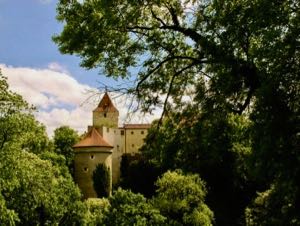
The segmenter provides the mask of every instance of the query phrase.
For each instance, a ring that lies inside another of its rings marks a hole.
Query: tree
[[[213,225],[213,212],[209,208],[204,202],[205,197],[207,192],[205,187],[205,183],[200,179],[198,175],[185,175],[180,171],[167,171],[156,183],[158,188],[156,197],[153,198],[154,206],[160,210],[161,214],[167,217],[168,221],[168,225]]]
[[[100,198],[109,196],[111,192],[111,180],[110,169],[104,164],[99,164],[95,167],[97,168],[94,170],[92,178],[93,178],[93,185],[98,197]]]
[[[86,220],[85,225],[99,225],[99,226],[104,224],[104,218],[108,212],[109,210],[110,204],[107,198],[103,198],[101,199],[97,198],[97,199],[90,198],[84,201],[87,206],[87,212],[85,218]]]
[[[150,204],[147,201],[141,194],[135,194],[129,191],[118,189],[109,199],[110,206],[104,219],[104,225],[116,225],[125,226],[127,225],[148,226],[164,225],[165,217],[162,216],[159,211]]]
[[[110,1],[102,0],[80,2],[60,0],[57,9],[57,19],[65,23],[62,33],[54,37],[54,41],[58,44],[61,52],[82,56],[82,66],[89,68],[100,67],[107,76],[128,78],[131,72],[138,72],[133,76],[136,80],[135,87],[129,87],[129,92],[135,94],[144,110],[151,110],[159,104],[163,105],[163,117],[171,109],[179,110],[188,105],[183,97],[191,96],[190,104],[195,107],[195,117],[201,114],[227,117],[227,113],[244,114],[251,120],[251,162],[248,166],[254,179],[260,184],[258,191],[263,192],[269,190],[272,184],[276,184],[279,198],[288,197],[291,204],[287,222],[292,224],[299,202],[300,192],[296,185],[300,178],[299,141],[299,92],[300,58],[299,49],[300,23],[299,2],[294,0],[268,1],[261,0],[255,1],[248,0],[230,1],[213,0],[207,1],[179,0]],[[224,129],[224,120],[218,120],[212,130],[219,134],[217,128]],[[295,189],[295,195],[289,197],[290,185]],[[281,216],[273,214],[274,219]],[[160,120],[158,126],[164,121]],[[225,155],[230,157],[230,152]]]
[[[146,138],[145,144],[141,149],[144,156],[148,161],[155,162],[165,171],[179,168],[187,172],[201,175],[201,179],[205,180],[208,193],[206,197],[206,202],[214,213],[216,223],[222,225],[245,225],[244,216],[244,209],[249,205],[249,201],[255,196],[257,186],[250,175],[247,163],[250,159],[251,152],[250,131],[251,122],[247,117],[231,114],[226,114],[218,112],[207,114],[195,114],[195,108],[187,109],[181,112],[171,112],[163,121],[158,131],[155,121]]]
[[[54,139],[54,149],[56,153],[64,156],[66,160],[66,164],[68,167],[71,173],[73,173],[74,152],[74,151],[72,147],[79,141],[79,136],[77,132],[68,126],[62,126],[60,127],[55,129],[54,132],[54,136],[53,141]]]
[[[35,120],[33,115],[34,107],[30,106],[20,95],[9,90],[9,89],[6,77],[2,76],[1,71],[0,72],[0,150],[6,145],[10,145],[16,141],[18,141],[19,145],[25,150],[38,154],[49,149],[50,149],[50,145],[49,140],[47,136],[45,128],[42,124]]]
[[[79,190],[74,183],[69,173],[63,176],[60,169],[49,161],[42,160],[37,156],[45,154],[48,150],[48,138],[45,133],[45,127],[36,121],[32,113],[34,109],[19,95],[10,91],[5,77],[0,75],[0,162],[0,207],[1,223],[7,225],[33,225],[61,224],[65,225],[72,224],[80,224],[84,206],[80,200],[81,196]]]
[[[149,198],[153,196],[155,192],[155,182],[161,174],[161,170],[160,165],[156,164],[152,161],[146,159],[140,155],[123,154],[121,161],[121,168],[120,166],[121,175],[119,185],[124,189],[130,190],[135,193],[139,193],[143,195],[147,198]]]
[[[128,1],[124,2],[114,1],[108,2],[104,0],[79,2],[61,0],[57,8],[57,19],[65,23],[64,29],[61,34],[54,37],[54,41],[58,44],[61,52],[80,55],[82,59],[82,66],[88,68],[103,67],[106,75],[116,77],[128,77],[131,67],[142,68],[137,75],[137,85],[136,90],[137,96],[140,100],[145,110],[158,103],[160,95],[166,94],[165,104],[171,96],[173,101],[180,102],[182,96],[186,93],[186,89],[194,85],[204,85],[205,79],[210,79],[210,92],[205,95],[211,99],[218,97],[223,101],[222,105],[240,113],[244,111],[258,86],[259,67],[254,61],[255,56],[253,52],[262,46],[257,46],[257,40],[261,39],[266,40],[273,31],[265,32],[265,28],[286,25],[287,21],[284,20],[293,6],[284,2],[278,7],[272,4],[268,5],[263,1],[254,2],[245,0],[233,3],[220,1],[195,1],[191,0],[183,1],[178,0],[140,1]],[[268,8],[269,14],[262,13],[261,8]],[[280,19],[272,20],[276,13]],[[222,96],[218,92],[226,94]]]
[[[0,168],[1,186],[0,190],[5,202],[6,209],[13,213],[15,218],[12,217],[14,224],[19,222],[23,225],[52,224],[64,224],[68,222],[80,222],[81,214],[80,212],[82,204],[80,200],[81,195],[79,190],[75,185],[71,177],[65,177],[61,175],[59,169],[51,165],[49,161],[42,160],[32,153],[22,151],[16,146],[6,146],[1,152],[0,160],[1,164]]]

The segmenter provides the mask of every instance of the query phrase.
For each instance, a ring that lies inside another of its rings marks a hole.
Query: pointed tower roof
[[[117,108],[114,106],[107,92],[105,92],[105,93],[96,109],[94,109],[94,111],[103,112],[118,112]]]
[[[93,127],[86,135],[83,139],[73,146],[73,148],[84,147],[104,147],[113,148],[113,146],[109,144],[105,141],[97,130]]]

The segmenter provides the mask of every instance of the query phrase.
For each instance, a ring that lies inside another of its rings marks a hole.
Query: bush
[[[119,189],[109,198],[110,206],[109,210],[108,210],[104,221],[104,225],[111,225],[126,226],[130,225],[143,226],[151,226],[164,225],[165,217],[162,216],[159,211],[146,201],[146,199],[143,195],[139,194],[135,194],[130,191],[123,190]]]
[[[100,199],[96,198],[90,198],[85,201],[85,203],[87,207],[87,209],[85,217],[85,225],[91,225],[89,226],[96,225],[103,225],[103,221],[105,216],[108,212],[110,205],[108,199],[104,198]]]
[[[157,196],[153,198],[154,206],[160,210],[161,214],[168,218],[168,225],[202,225],[208,226],[212,225],[213,219],[213,212],[209,208],[204,202],[206,191],[204,182],[196,174],[192,175],[184,175],[180,170],[172,172],[168,171],[157,181],[156,185],[158,186],[157,192]]]

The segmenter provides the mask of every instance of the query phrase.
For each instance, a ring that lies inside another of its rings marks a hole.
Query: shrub
[[[111,189],[111,182],[110,169],[104,164],[98,164],[96,167],[96,168],[93,173],[93,185],[98,197],[100,198],[103,197],[107,197],[110,195]]]

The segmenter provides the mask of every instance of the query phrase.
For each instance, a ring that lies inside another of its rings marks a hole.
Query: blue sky
[[[59,62],[59,64],[67,68],[74,78],[75,78],[80,82],[88,84],[93,86],[97,86],[96,80],[100,80],[108,85],[112,83],[115,84],[113,80],[104,77],[99,75],[98,70],[87,71],[79,66],[80,60],[77,56],[64,55],[60,54],[56,45],[52,42],[51,38],[54,34],[58,34],[62,29],[62,24],[55,20],[56,12],[56,8],[57,0],[0,0],[0,28],[1,32],[0,53],[0,59],[2,63],[13,66],[16,66],[40,68],[46,67],[51,62]]]
[[[57,47],[52,41],[51,37],[62,30],[62,24],[55,20],[57,0],[0,0],[0,67],[4,75],[8,77],[8,81],[11,89],[16,92],[20,93],[28,102],[37,106],[39,110],[36,114],[37,119],[46,125],[48,133],[52,135],[54,129],[62,125],[69,125],[80,132],[84,131],[87,125],[91,123],[91,112],[101,97],[97,93],[98,81],[109,86],[116,86],[118,82],[99,74],[99,69],[87,71],[79,66],[80,62],[80,58],[76,56],[64,55],[60,54]],[[138,115],[132,117],[128,117],[128,102],[132,101],[124,97],[113,100],[119,109],[120,113],[120,124],[124,122],[128,123],[130,122],[134,123],[141,122],[148,123],[153,119],[153,115],[149,118]],[[85,104],[85,100],[93,95],[89,102]]]

